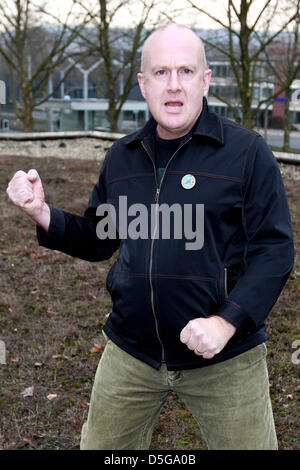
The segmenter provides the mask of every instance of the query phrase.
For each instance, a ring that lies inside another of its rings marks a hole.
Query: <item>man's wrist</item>
[[[50,225],[51,215],[50,207],[44,201],[41,211],[37,214],[31,215],[31,219],[44,230],[47,232],[49,228]]]
[[[225,331],[228,336],[228,340],[229,339],[234,335],[236,331],[236,327],[231,323],[227,320],[222,317],[217,315],[213,315],[213,316],[209,318],[212,318],[216,319]]]

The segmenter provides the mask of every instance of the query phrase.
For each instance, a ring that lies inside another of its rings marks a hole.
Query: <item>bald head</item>
[[[203,44],[197,35],[187,27],[173,24],[158,29],[150,35],[144,45],[142,59],[142,72],[138,74],[138,81],[142,94],[146,101],[153,117],[157,123],[157,132],[162,139],[172,139],[186,135],[196,122],[202,110],[204,96],[208,93],[211,71],[207,69]]]
[[[192,43],[194,47],[195,53],[199,58],[199,60],[203,67],[203,71],[208,69],[205,52],[204,46],[201,40],[196,33],[189,28],[183,25],[173,24],[168,24],[157,29],[148,37],[144,44],[142,52],[141,61],[141,70],[144,74],[146,67],[147,61],[151,47],[155,42],[159,41],[162,47],[170,45],[174,40],[179,41],[183,41],[188,38]]]

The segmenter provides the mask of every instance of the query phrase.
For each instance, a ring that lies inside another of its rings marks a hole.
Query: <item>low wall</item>
[[[16,132],[0,133],[0,155],[6,149],[6,153],[10,153],[14,146],[7,143],[10,142],[23,142],[25,143],[29,141],[36,142],[40,145],[41,150],[39,155],[35,150],[33,156],[41,157],[48,152],[42,149],[52,148],[50,156],[69,158],[67,155],[68,142],[63,142],[69,140],[71,143],[74,138],[78,147],[81,147],[80,141],[84,140],[86,147],[90,147],[107,149],[111,144],[111,142],[117,140],[125,135],[125,134],[96,131],[72,131],[68,132],[42,132],[44,133],[34,132],[30,133]],[[297,165],[300,164],[300,154],[297,154],[275,151],[274,154],[278,161],[285,163],[289,163]],[[58,151],[56,146],[55,151],[53,146],[45,141],[56,141],[62,147],[57,147],[61,149],[65,143],[65,151]],[[23,149],[16,149],[17,154],[24,155],[29,149],[25,144]],[[87,145],[87,139],[96,139],[101,141],[102,143]],[[80,151],[76,152],[76,158],[88,158],[88,155],[83,155],[81,148]],[[6,146],[2,145],[5,141],[8,145]],[[91,155],[91,159],[94,159],[95,157]],[[88,152],[87,148],[84,153]],[[71,158],[74,157],[72,152]],[[73,151],[74,149],[74,145],[72,145]]]

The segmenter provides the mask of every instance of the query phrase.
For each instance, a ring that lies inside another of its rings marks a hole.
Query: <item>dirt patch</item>
[[[3,154],[0,158],[0,186],[3,196],[0,202],[1,214],[0,225],[0,340],[4,340],[7,349],[6,365],[0,363],[0,449],[78,449],[82,424],[86,418],[95,371],[104,346],[101,329],[111,305],[105,286],[105,279],[112,260],[99,263],[90,263],[39,247],[36,241],[34,225],[9,202],[4,194],[8,181],[17,169],[37,168],[44,183],[48,202],[69,211],[81,214],[85,209],[90,192],[98,177],[100,163],[96,161],[65,160],[53,158],[36,158]],[[299,197],[300,181],[292,179],[287,173],[285,184],[291,209],[297,252],[295,268],[281,296],[268,318],[268,328],[270,339],[267,344],[270,385],[280,449],[300,449],[299,434],[299,411],[300,374],[300,351],[299,302],[299,289],[300,266],[299,256],[300,230]],[[200,432],[194,420],[181,401],[175,394],[171,393],[155,426],[151,449],[205,449]]]

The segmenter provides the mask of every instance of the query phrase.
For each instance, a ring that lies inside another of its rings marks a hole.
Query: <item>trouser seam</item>
[[[153,417],[152,415],[152,419],[151,417],[148,419],[143,428],[141,433],[141,437],[139,445],[139,450],[142,450],[143,448],[144,441],[146,430],[149,422],[149,424],[150,424]]]
[[[139,446],[139,450],[142,450],[143,448],[144,441],[147,427],[149,423],[151,426],[151,422],[152,422],[154,417],[159,413],[165,402],[166,398],[166,396],[164,399],[154,411],[150,417],[147,420],[141,431],[141,436]],[[169,394],[169,391],[168,392]]]

